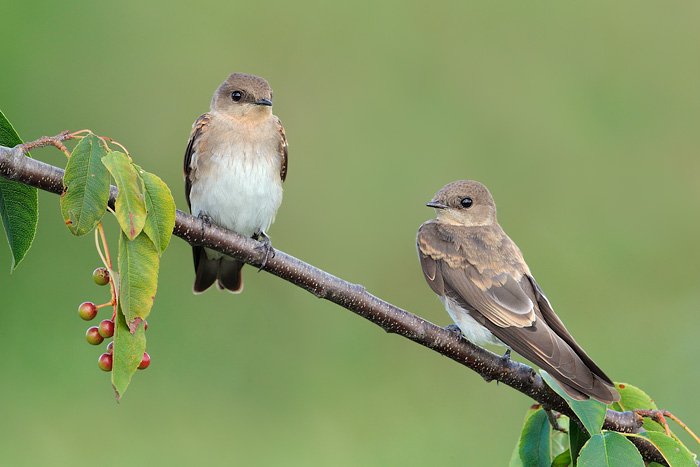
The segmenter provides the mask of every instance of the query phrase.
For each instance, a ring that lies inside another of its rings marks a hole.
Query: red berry
[[[81,318],[88,321],[94,319],[98,312],[98,310],[95,304],[91,302],[83,302],[79,307],[78,313]]]
[[[109,272],[105,267],[101,267],[94,270],[93,275],[93,279],[96,284],[103,286],[108,284],[110,280],[109,277]]]
[[[151,359],[149,354],[145,352],[144,353],[143,358],[141,362],[137,368],[142,370],[147,368],[150,364]]]
[[[104,339],[103,336],[101,336],[97,327],[93,326],[88,329],[86,333],[86,339],[90,344],[94,345],[98,345],[102,343]]]
[[[111,341],[108,345],[106,349],[108,354],[113,354],[113,349],[114,341]]]
[[[99,334],[104,338],[108,338],[113,336],[114,334],[114,322],[110,320],[104,320],[100,322],[99,327]]]
[[[103,353],[99,358],[98,361],[98,365],[101,370],[108,372],[112,370],[113,364],[113,358],[111,354],[107,353]]]
[[[144,330],[145,332],[148,328],[148,324],[147,321],[144,321]]]

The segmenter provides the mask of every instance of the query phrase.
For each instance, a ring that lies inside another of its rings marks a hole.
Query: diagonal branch
[[[496,380],[517,390],[536,401],[549,410],[554,410],[566,415],[578,422],[577,418],[565,401],[543,382],[541,378],[530,366],[514,361],[508,361],[485,349],[475,345],[449,330],[437,326],[415,315],[378,298],[366,291],[363,286],[347,282],[281,251],[277,250],[275,256],[268,259],[264,270],[304,289],[318,297],[331,301],[382,327],[386,332],[398,334],[439,353],[471,369],[488,381]],[[187,213],[177,210],[174,234],[191,244],[197,244],[222,252],[251,265],[259,267],[265,254],[260,243],[214,225],[208,225]],[[13,149],[0,147],[0,173],[3,177],[36,187],[57,194],[61,194],[63,170],[40,161],[22,156],[21,145]],[[630,434],[641,430],[641,418],[633,412],[619,412],[608,410],[603,428]],[[111,187],[110,202],[112,208],[117,192],[116,187]],[[644,458],[653,458],[651,451]]]

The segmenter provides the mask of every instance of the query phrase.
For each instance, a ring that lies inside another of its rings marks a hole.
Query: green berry
[[[86,333],[86,339],[90,344],[94,345],[98,345],[102,343],[104,339],[103,336],[101,336],[97,327],[93,326],[88,329]]]
[[[103,353],[99,358],[98,361],[98,365],[101,370],[108,372],[112,370],[113,362],[113,358],[111,354],[107,353]]]
[[[99,334],[104,338],[111,338],[114,334],[114,322],[110,320],[104,320],[99,323]]]
[[[88,321],[94,319],[98,312],[98,310],[95,304],[91,302],[83,302],[79,307],[78,313],[81,318]]]
[[[110,280],[109,277],[109,272],[105,267],[101,267],[94,270],[93,275],[93,279],[96,284],[103,286],[108,284]]]

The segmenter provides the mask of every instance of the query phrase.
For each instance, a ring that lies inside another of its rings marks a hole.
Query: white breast
[[[212,153],[205,166],[199,165],[190,195],[190,199],[193,216],[203,212],[212,218],[213,222],[248,237],[268,230],[274,219],[282,200],[282,190],[280,172],[281,163],[279,154],[270,150],[270,144],[257,144],[229,141],[212,149]]]

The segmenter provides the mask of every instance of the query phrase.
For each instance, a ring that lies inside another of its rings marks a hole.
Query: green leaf
[[[159,253],[161,253],[166,249],[171,238],[175,223],[176,209],[174,201],[170,190],[166,184],[157,176],[151,173],[144,171],[137,166],[138,171],[143,181],[145,187],[144,192],[147,214],[144,231],[154,243]]]
[[[552,430],[553,434],[551,438],[551,452],[553,457],[557,457],[564,452],[569,450],[569,441],[568,430],[570,421],[568,417],[562,415],[557,418],[557,422],[564,431],[560,431]]]
[[[569,422],[569,443],[572,461],[572,466],[576,467],[579,454],[581,449],[590,438],[579,426],[577,423]]]
[[[566,450],[557,456],[552,462],[551,466],[554,467],[567,467],[572,464],[571,463],[571,456],[569,450]]]
[[[551,430],[549,422],[543,409],[539,409],[530,415],[526,421],[521,434],[519,452],[523,467],[550,467],[552,461],[551,457],[550,432]]]
[[[143,357],[145,351],[146,345],[145,331],[143,326],[139,327],[133,335],[126,323],[125,317],[120,307],[118,307],[114,338],[113,355],[112,384],[116,395],[117,401],[122,397],[128,386],[134,373],[137,369]]]
[[[510,462],[508,463],[509,467],[523,467],[523,465],[522,461],[520,457],[519,442],[517,442],[515,448],[511,456]]]
[[[627,437],[640,437],[652,442],[662,455],[670,467],[696,467],[695,461],[695,457],[688,449],[685,445],[677,440],[668,436],[664,433],[660,433],[655,431],[647,431],[646,433],[640,434],[628,434]]]
[[[620,394],[621,398],[619,402],[614,402],[612,405],[613,410],[620,411],[627,411],[636,409],[653,410],[657,410],[657,406],[650,397],[645,392],[638,388],[627,383],[615,383],[616,388]]]
[[[133,240],[129,240],[127,236],[122,232],[120,236],[118,264],[120,281],[119,301],[129,327],[133,334],[138,328],[143,328],[139,324],[146,319],[149,314],[156,294],[159,263],[159,255],[153,243],[146,234],[142,232]]]
[[[109,151],[102,161],[113,177],[119,190],[115,204],[115,211],[117,219],[123,232],[132,240],[138,236],[144,227],[147,213],[143,195],[141,194],[140,179],[135,167],[126,154],[114,151]]]
[[[515,446],[509,465],[509,467],[522,467],[523,464],[520,458],[520,450],[521,438],[519,438]],[[537,404],[530,407],[526,413],[524,420],[523,425],[527,422],[531,415],[535,413],[541,405]]]
[[[34,187],[0,177],[0,215],[12,255],[11,273],[18,266],[31,246],[35,236],[38,220],[38,190]],[[4,115],[0,110],[0,145],[11,148],[23,142]]]
[[[621,412],[638,409],[647,410],[657,410],[657,406],[650,397],[642,390],[632,385],[625,383],[616,383],[616,387],[621,396],[621,400],[612,404],[612,409]],[[665,432],[665,428],[657,422],[645,416],[643,422],[643,427],[648,431]]]
[[[635,446],[621,434],[609,431],[595,434],[584,446],[581,450],[579,459],[577,465],[579,467],[618,467],[622,466],[629,467],[643,467],[644,463],[642,458]]]
[[[578,401],[574,400],[566,394],[551,376],[544,370],[539,370],[542,377],[549,386],[562,397],[566,400],[568,404],[582,423],[591,436],[600,432],[605,418],[607,407],[605,404],[593,399],[586,401]]]
[[[68,162],[63,179],[63,193],[60,201],[63,218],[70,232],[77,236],[85,235],[97,225],[106,211],[109,197],[110,183],[109,173],[101,161],[106,152],[103,142],[93,134],[89,134],[82,139],[74,149]]]

